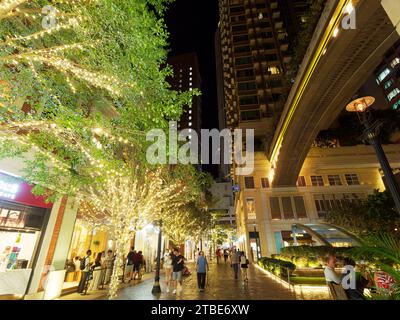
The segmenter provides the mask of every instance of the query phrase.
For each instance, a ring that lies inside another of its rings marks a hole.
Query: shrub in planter
[[[292,263],[288,261],[284,261],[279,259],[273,258],[264,257],[260,259],[259,258],[258,264],[263,268],[279,276],[282,275],[287,275],[287,270],[289,270],[290,275],[295,270],[296,266]]]
[[[338,257],[340,262],[340,257],[344,257],[348,255],[348,251],[352,248],[344,247],[316,246],[302,245],[304,246],[295,246],[282,248],[279,258],[283,260],[287,260],[291,259],[298,267],[303,267],[307,266],[314,267],[319,267],[320,265],[324,265],[325,257],[330,253],[334,254]]]
[[[294,262],[296,266],[297,267],[302,268],[307,267],[309,263],[309,258],[307,257],[301,256],[294,258]]]
[[[310,257],[309,259],[308,257],[308,266],[312,268],[318,268],[322,266],[323,265],[319,259],[317,258]]]
[[[272,259],[273,258],[280,260],[289,262],[293,262],[292,257],[287,256],[283,255],[279,255],[279,254],[277,255],[272,255]]]

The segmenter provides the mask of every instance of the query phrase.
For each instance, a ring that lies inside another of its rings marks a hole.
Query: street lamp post
[[[383,124],[382,120],[378,120],[371,124],[367,116],[367,109],[375,102],[375,98],[370,96],[366,96],[355,100],[351,102],[347,105],[346,110],[350,112],[356,112],[362,116],[358,117],[365,128],[364,133],[364,137],[368,142],[374,149],[382,169],[384,173],[387,185],[391,193],[397,209],[397,210],[400,215],[400,194],[399,187],[396,182],[394,175],[384,151],[380,142],[379,137],[380,130]]]
[[[161,293],[160,280],[160,275],[161,259],[161,255],[162,235],[162,220],[159,220],[159,229],[158,240],[157,257],[157,261],[155,279],[154,284],[152,289],[152,293]]]

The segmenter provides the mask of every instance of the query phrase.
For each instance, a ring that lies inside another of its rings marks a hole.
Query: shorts
[[[179,272],[173,272],[172,279],[172,280],[177,281],[181,281],[182,279],[182,271],[177,271]]]
[[[241,264],[241,268],[248,268],[248,265],[246,264]]]
[[[133,269],[133,265],[126,265],[125,269],[125,273],[131,273]]]
[[[133,271],[135,272],[139,272],[140,270],[141,264],[134,264]]]

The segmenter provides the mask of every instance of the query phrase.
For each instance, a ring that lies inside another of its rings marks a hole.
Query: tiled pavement
[[[253,267],[249,267],[248,274],[249,279],[248,284],[243,284],[242,279],[234,280],[232,269],[228,263],[221,263],[218,265],[214,262],[210,267],[206,289],[204,292],[199,292],[197,285],[197,279],[193,265],[188,267],[192,272],[191,276],[185,277],[184,282],[183,289],[179,294],[167,293],[165,289],[165,285],[163,276],[161,283],[162,293],[154,295],[151,291],[153,284],[153,279],[146,280],[134,286],[124,288],[120,290],[117,299],[124,300],[217,300],[221,299],[230,300],[274,300],[317,299],[324,299],[324,295],[312,294],[300,295],[288,289],[281,284],[272,279],[263,272]],[[97,299],[107,299],[104,296]]]
[[[188,265],[193,274],[184,278],[183,290],[176,294],[166,292],[165,283],[163,274],[161,277],[162,294],[152,294],[151,292],[154,281],[154,274],[146,274],[142,281],[134,281],[129,285],[125,285],[120,289],[116,299],[123,300],[284,300],[327,299],[326,294],[305,292],[297,293],[288,289],[282,284],[272,279],[262,271],[254,267],[250,266],[248,273],[249,282],[245,285],[241,279],[235,280],[233,275],[233,271],[229,264],[223,262],[219,264],[214,263],[210,264],[206,288],[204,292],[199,292],[197,285],[197,280],[195,270],[193,265]],[[99,290],[90,293],[84,297],[76,293],[61,297],[60,300],[103,300],[107,299],[107,290]]]

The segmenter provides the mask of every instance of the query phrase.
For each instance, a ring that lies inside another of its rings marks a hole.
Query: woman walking
[[[172,275],[173,266],[172,263],[172,253],[170,252],[166,252],[164,255],[164,259],[163,264],[165,273],[166,285],[166,292],[168,292],[170,291],[170,287]]]
[[[248,282],[248,278],[247,271],[249,262],[245,255],[244,251],[242,251],[240,257],[240,262],[242,278],[244,282]]]
[[[93,276],[92,280],[90,282],[88,289],[88,291],[94,291],[99,289],[101,277],[102,268],[101,261],[102,256],[102,252],[99,252],[95,260],[94,264],[91,268],[91,269]]]
[[[197,278],[199,291],[204,291],[206,282],[206,272],[209,271],[208,261],[207,260],[205,256],[203,251],[200,251],[196,262],[197,272]]]
[[[144,258],[142,254],[142,251],[139,251],[135,256],[133,262],[134,260],[133,277],[134,281],[136,279],[140,280],[142,276],[141,271],[142,265],[143,267]]]

